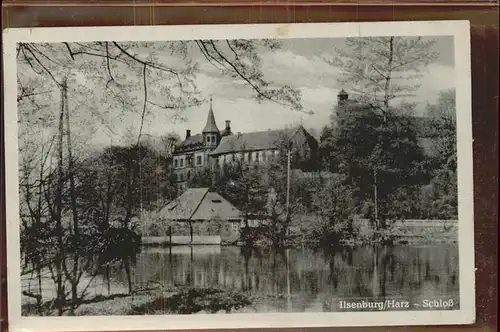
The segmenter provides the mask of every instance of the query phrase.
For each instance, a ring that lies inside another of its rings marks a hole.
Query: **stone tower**
[[[342,121],[345,117],[347,110],[347,105],[349,96],[347,92],[343,89],[337,94],[336,119],[337,123],[337,124]]]

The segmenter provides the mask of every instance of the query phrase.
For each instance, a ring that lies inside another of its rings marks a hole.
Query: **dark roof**
[[[243,151],[252,151],[276,149],[280,139],[286,136],[291,136],[297,132],[297,131],[303,127],[300,126],[290,128],[281,130],[272,130],[239,134],[226,136],[222,138],[220,143],[216,149],[210,154],[215,155]]]
[[[197,135],[193,135],[181,142],[176,146],[176,150],[180,150],[183,151],[193,149],[197,149],[203,146],[204,143],[202,134],[195,134]]]
[[[212,104],[210,104],[209,114],[208,115],[206,124],[202,132],[203,133],[219,133],[219,130],[216,124],[215,117],[213,111]]]
[[[223,220],[236,220],[240,218],[241,212],[219,194],[211,191],[207,188],[190,188],[185,191],[177,198],[158,211],[157,216],[160,220],[213,220],[219,218]]]

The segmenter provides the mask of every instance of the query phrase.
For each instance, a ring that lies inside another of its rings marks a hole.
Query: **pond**
[[[425,300],[441,299],[454,301],[453,309],[458,309],[459,273],[458,246],[454,244],[429,245],[365,246],[343,248],[333,252],[314,252],[308,249],[291,249],[281,252],[248,250],[237,247],[215,246],[181,246],[169,248],[144,248],[137,258],[137,263],[132,272],[133,283],[158,282],[167,287],[208,287],[246,293],[251,299],[253,304],[239,311],[244,312],[320,312],[345,310],[340,301],[379,299],[400,299],[415,303],[421,303]],[[118,278],[125,283],[127,279],[123,275]]]

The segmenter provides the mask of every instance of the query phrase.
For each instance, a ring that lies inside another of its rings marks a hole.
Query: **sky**
[[[300,124],[309,129],[319,131],[329,120],[332,108],[336,101],[336,95],[343,87],[337,84],[338,69],[326,63],[323,57],[331,55],[334,47],[342,47],[344,39],[297,39],[293,40],[284,40],[280,50],[261,54],[262,66],[266,78],[278,84],[287,84],[302,91],[304,109],[314,111],[313,115],[295,112],[270,102],[258,103],[251,98],[251,92],[243,84],[234,82],[231,78],[212,75],[207,71],[199,75],[197,85],[206,97],[212,96],[214,113],[219,129],[223,129],[225,120],[231,120],[232,132],[246,132],[280,128]],[[420,110],[429,102],[435,102],[440,91],[454,87],[454,50],[452,37],[439,37],[433,49],[440,54],[436,62],[430,65],[413,100],[417,102]],[[200,132],[205,124],[209,107],[208,103],[186,111],[187,122],[173,123],[159,113],[152,115],[147,132],[154,136],[172,130],[184,137],[186,129],[190,129],[193,134]]]
[[[332,56],[335,47],[342,47],[345,39],[284,39],[279,50],[260,52],[263,76],[278,85],[286,84],[301,91],[304,110],[314,112],[310,115],[291,110],[272,102],[259,103],[253,99],[251,89],[242,82],[231,77],[222,75],[203,59],[201,54],[191,55],[196,60],[200,60],[200,70],[194,82],[206,100],[201,106],[189,108],[183,111],[183,119],[173,118],[169,112],[152,108],[147,114],[143,131],[144,135],[160,136],[173,132],[178,133],[181,137],[185,136],[186,129],[190,129],[193,135],[202,131],[206,121],[209,107],[208,98],[213,97],[213,108],[217,124],[222,130],[226,120],[231,120],[232,132],[247,132],[281,128],[301,124],[308,129],[319,132],[323,126],[329,122],[329,117],[336,102],[336,94],[344,87],[338,85],[337,78],[340,70],[325,62],[323,58]],[[453,37],[435,37],[437,41],[433,50],[439,53],[439,58],[427,68],[425,75],[420,81],[421,86],[410,101],[417,102],[420,112],[427,102],[435,102],[440,91],[455,87]],[[130,130],[139,132],[140,112],[133,112],[124,117],[113,117],[113,109],[108,109],[107,118],[110,125],[97,125],[88,144],[99,145],[115,144]],[[110,105],[102,105],[107,108],[117,107]],[[78,107],[86,107],[83,101]],[[149,50],[142,51],[146,57]],[[99,93],[95,88],[93,93]]]

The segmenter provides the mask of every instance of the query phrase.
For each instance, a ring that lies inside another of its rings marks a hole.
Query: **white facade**
[[[275,158],[279,155],[279,151],[272,149],[270,150],[265,150],[244,152],[228,153],[217,156],[217,163],[220,165],[238,160],[247,163],[258,164],[267,162]]]

